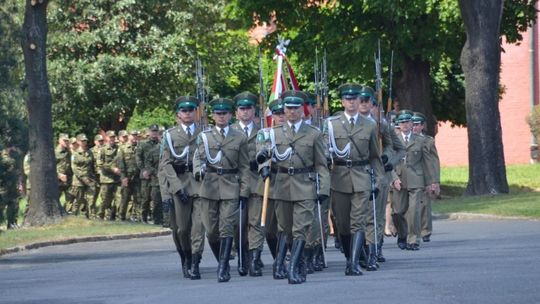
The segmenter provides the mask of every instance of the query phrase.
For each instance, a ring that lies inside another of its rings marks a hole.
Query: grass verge
[[[465,190],[468,179],[468,168],[464,167],[446,168],[442,168],[441,173],[441,200],[437,200],[433,205],[433,212],[438,213],[447,213],[462,212],[488,214],[503,216],[513,216],[540,219],[540,164],[532,165],[515,165],[507,166],[507,177],[510,189],[510,193],[506,195],[466,197],[462,196]]]
[[[163,229],[161,226],[127,222],[113,222],[93,220],[89,220],[83,217],[69,216],[63,218],[61,222],[56,224],[40,227],[25,228],[12,230],[3,230],[0,235],[0,249],[4,249],[12,247],[36,242],[60,240],[76,237],[96,236],[107,235],[125,234],[149,232],[156,232]]]

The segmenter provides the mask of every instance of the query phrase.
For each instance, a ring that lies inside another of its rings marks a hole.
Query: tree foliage
[[[278,33],[293,40],[291,47],[303,61],[299,73],[307,77],[298,77],[304,81],[311,81],[315,48],[328,50],[328,67],[332,89],[346,81],[357,81],[373,85],[375,72],[373,56],[380,38],[386,89],[391,50],[394,50],[394,70],[396,79],[402,76],[407,61],[428,63],[433,90],[431,102],[436,116],[441,120],[448,120],[457,124],[465,124],[463,77],[459,60],[461,49],[465,41],[465,35],[457,1],[449,0],[416,0],[406,1],[384,0],[342,1],[298,1],[294,2],[283,0],[270,1],[258,0],[236,0],[231,4],[232,8],[248,22],[243,23],[247,28],[254,22],[260,22],[275,19],[277,23]],[[510,42],[517,42],[522,38],[520,33],[530,25],[535,16],[534,1],[511,0],[505,2],[505,11],[501,35],[505,35]],[[400,96],[399,88],[394,88],[394,93]],[[273,45],[274,41],[270,38],[266,43]],[[406,88],[411,83],[401,86]]]
[[[142,112],[160,106],[169,107],[178,96],[189,93],[195,94],[194,66],[195,58],[200,55],[207,77],[207,89],[210,95],[230,96],[241,90],[254,88],[256,83],[256,49],[249,45],[246,31],[236,31],[228,24],[224,14],[224,1],[193,0],[159,1],[142,0],[96,1],[83,0],[79,1],[57,1],[51,4],[50,17],[49,68],[54,99],[55,129],[91,132],[98,128],[124,128],[135,110]]]

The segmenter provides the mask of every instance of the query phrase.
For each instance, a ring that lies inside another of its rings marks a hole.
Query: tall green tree
[[[235,30],[224,15],[225,1],[192,0],[157,1],[143,0],[139,1],[131,0],[110,1],[106,0],[83,0],[75,2],[63,0],[51,4],[50,24],[51,28],[49,65],[54,102],[55,129],[92,132],[98,129],[118,129],[126,126],[135,109],[140,113],[158,106],[170,108],[178,96],[189,93],[195,94],[194,65],[197,56],[201,57],[207,77],[206,86],[209,96],[218,95],[231,96],[240,90],[254,88],[256,83],[256,49],[248,44],[247,32]]]

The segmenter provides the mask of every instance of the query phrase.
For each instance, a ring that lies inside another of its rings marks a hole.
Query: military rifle
[[[204,85],[205,80],[204,69],[202,65],[201,61],[199,57],[197,57],[196,62],[195,70],[196,76],[196,95],[199,100],[199,107],[197,111],[199,126],[201,130],[205,130],[208,126],[208,122],[206,112],[206,93]]]

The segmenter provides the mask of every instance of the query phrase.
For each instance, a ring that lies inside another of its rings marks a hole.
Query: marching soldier
[[[116,217],[121,197],[119,185],[120,183],[120,176],[121,172],[118,166],[118,147],[116,143],[116,135],[114,131],[111,130],[106,132],[107,138],[107,143],[101,148],[97,162],[97,164],[100,174],[100,181],[101,187],[100,191],[101,201],[101,208],[98,216],[102,219],[107,218],[112,221],[116,219]]]
[[[288,283],[293,284],[299,284],[305,282],[303,259],[303,252],[309,230],[313,220],[315,199],[323,199],[329,195],[329,176],[326,159],[324,142],[321,132],[316,128],[306,124],[302,120],[302,105],[307,101],[307,96],[303,91],[285,91],[282,95],[287,123],[274,127],[258,136],[259,152],[257,156],[261,173],[263,179],[268,177],[271,172],[275,173],[275,182],[270,197],[275,200],[275,206],[279,233],[277,254],[274,264],[274,279],[283,279],[288,276]],[[291,257],[287,272],[284,263],[288,243],[292,238]],[[270,163],[273,157],[276,161],[269,170]],[[320,191],[317,191],[317,183],[320,183]]]
[[[203,177],[200,189],[200,203],[202,207],[201,214],[210,244],[220,239],[220,250],[218,272],[218,282],[226,282],[230,280],[229,260],[235,231],[235,227],[238,223],[239,201],[241,205],[245,204],[250,193],[249,184],[249,163],[247,139],[243,133],[229,127],[228,123],[231,118],[234,105],[232,100],[224,98],[220,98],[210,101],[216,126],[206,131],[200,133],[197,140],[198,148],[196,156],[200,160],[202,171],[197,173]]]
[[[432,231],[432,220],[431,207],[432,199],[437,197],[440,193],[440,162],[437,150],[435,144],[434,138],[423,133],[425,122],[425,116],[421,113],[415,111],[413,117],[412,115],[413,129],[414,133],[424,137],[428,146],[429,153],[432,155],[434,162],[430,164],[433,168],[435,184],[429,185],[426,188],[420,207],[421,221],[421,234],[423,242],[429,242]]]
[[[95,173],[95,161],[92,152],[89,151],[87,146],[88,140],[85,134],[77,134],[78,145],[78,149],[72,153],[71,160],[71,165],[73,172],[73,192],[75,196],[74,211],[75,215],[79,215],[79,212],[84,208],[86,217],[88,218],[96,216],[97,211],[94,206],[90,206],[88,205],[95,201],[97,179]]]
[[[64,210],[69,213],[73,212],[72,211],[73,196],[70,191],[72,181],[71,156],[72,151],[69,150],[69,137],[67,134],[61,133],[58,139],[58,144],[55,150],[56,165],[58,182],[59,186],[59,197],[64,193]]]
[[[195,123],[196,110],[199,104],[199,100],[191,96],[183,96],[176,100],[175,111],[178,125],[166,131],[162,139],[162,153],[159,168],[159,178],[164,205],[164,209],[170,208],[170,226],[177,251],[181,257],[182,269],[184,277],[194,280],[200,279],[199,265],[203,251],[204,237],[204,230],[200,214],[201,205],[197,203],[200,183],[194,179],[192,158],[196,148],[196,139],[201,130]],[[214,247],[219,255],[219,243],[215,243]]]
[[[261,221],[263,182],[258,173],[258,165],[255,158],[257,151],[256,142],[257,134],[259,127],[254,123],[255,111],[255,106],[258,100],[257,96],[249,92],[244,92],[234,96],[234,101],[236,105],[238,121],[230,127],[242,133],[247,137],[249,164],[250,169],[248,174],[250,183],[249,185],[251,194],[247,203],[241,211],[243,217],[242,222],[244,226],[238,229],[243,229],[241,234],[242,240],[238,239],[238,247],[243,246],[242,250],[237,249],[238,253],[242,252],[238,259],[240,276],[248,274],[248,259],[249,261],[249,276],[262,276],[261,262],[261,254],[265,237],[264,229],[260,225]]]
[[[151,215],[150,201],[152,200],[151,195],[151,183],[150,172],[151,168],[147,167],[147,159],[150,155],[150,151],[158,147],[159,149],[159,129],[157,125],[153,124],[145,133],[147,137],[140,141],[136,153],[136,159],[140,172],[141,186],[142,222],[147,223]]]
[[[419,250],[420,226],[420,203],[422,198],[422,194],[426,186],[435,187],[434,185],[438,184],[432,164],[435,162],[433,155],[430,153],[428,144],[425,138],[412,132],[412,120],[413,112],[407,110],[403,110],[398,113],[397,119],[400,129],[400,133],[398,136],[403,142],[406,147],[406,154],[399,164],[396,168],[396,172],[400,179],[401,183],[401,190],[394,189],[393,197],[393,218],[398,231],[398,248],[405,249],[414,251]]]
[[[386,261],[382,253],[382,246],[384,238],[385,214],[389,188],[389,184],[392,183],[394,187],[399,187],[398,178],[393,169],[405,154],[405,147],[385,119],[381,119],[377,102],[374,90],[368,86],[363,86],[360,95],[361,100],[369,100],[369,103],[361,102],[359,109],[359,113],[369,120],[376,124],[378,128],[378,134],[382,148],[382,153],[381,158],[384,168],[385,173],[380,180],[379,189],[379,194],[376,199],[376,221],[369,220],[366,234],[374,243],[373,238],[375,231],[374,227],[375,221],[377,224],[377,251],[377,256],[372,252],[366,249],[365,251],[373,254],[367,257],[365,264],[368,270],[377,270],[377,262],[384,262]]]
[[[130,219],[134,220],[138,217],[139,207],[139,193],[140,187],[139,170],[136,163],[136,159],[135,155],[137,144],[136,132],[132,132],[129,136],[127,141],[123,145],[119,147],[118,162],[118,168],[120,169],[121,191],[121,200],[119,213],[121,221],[126,221],[129,203],[131,201],[131,210]]]
[[[336,219],[336,223],[344,253],[347,259],[345,274],[356,276],[362,274],[360,267],[360,256],[366,237],[368,221],[373,221],[373,208],[370,199],[377,189],[372,189],[372,177],[369,171],[373,171],[378,180],[384,175],[378,146],[376,125],[359,114],[359,107],[368,107],[371,102],[370,98],[361,98],[362,86],[355,84],[349,83],[340,86],[338,90],[342,104],[345,110],[341,115],[328,118],[325,125],[324,132],[329,144],[333,159],[333,168],[331,172],[331,189],[332,211]],[[373,237],[367,239],[370,253],[375,251]]]

